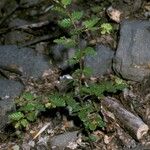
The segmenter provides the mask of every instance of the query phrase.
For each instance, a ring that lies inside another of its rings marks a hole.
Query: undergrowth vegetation
[[[103,34],[109,34],[112,32],[113,28],[111,24],[107,23],[100,24],[100,18],[93,15],[91,18],[86,18],[83,11],[79,11],[70,9],[72,2],[71,0],[60,0],[62,1],[53,0],[54,4],[53,11],[59,13],[60,17],[61,16],[58,22],[59,26],[67,30],[68,36],[63,36],[58,39],[53,40],[55,43],[60,44],[68,48],[75,48],[76,50],[74,56],[67,61],[72,65],[79,64],[79,68],[75,70],[72,75],[73,79],[69,80],[73,87],[70,92],[63,93],[58,91],[45,96],[47,100],[42,102],[43,97],[39,96],[29,93],[23,93],[20,98],[16,99],[16,103],[17,111],[13,113],[9,116],[12,123],[17,130],[20,130],[28,127],[29,123],[35,121],[40,113],[48,109],[57,108],[64,108],[68,110],[70,116],[76,116],[82,121],[83,129],[89,133],[89,131],[93,131],[100,127],[101,128],[105,128],[105,123],[103,120],[103,116],[100,115],[100,102],[105,95],[105,93],[115,93],[123,89],[127,86],[122,80],[116,77],[115,80],[109,81],[111,80],[104,81],[97,83],[92,83],[89,78],[92,74],[92,68],[88,68],[84,66],[84,58],[88,55],[97,55],[93,47],[87,46],[83,47],[80,42],[83,37],[82,35],[87,33],[89,30],[90,32],[97,31]]]

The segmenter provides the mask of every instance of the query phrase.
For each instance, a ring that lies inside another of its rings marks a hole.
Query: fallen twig
[[[36,28],[40,28],[44,26],[49,24],[51,22],[47,20],[45,21],[36,23],[24,25],[16,27],[16,29],[27,29]]]
[[[32,138],[35,139],[42,133],[50,126],[50,123],[48,123],[43,127],[42,127],[38,133]]]
[[[27,47],[41,42],[52,39],[53,38],[55,37],[52,35],[45,35],[43,36],[35,39],[35,40],[27,42],[24,44],[19,47]]]
[[[149,128],[141,119],[140,117],[136,116],[135,115],[124,108],[123,107],[121,104],[119,104],[115,98],[107,97],[103,100],[102,101],[102,106],[107,109],[114,114],[115,117],[119,123],[119,125],[127,129],[130,133],[134,137],[138,140],[142,139],[143,136],[148,133]]]

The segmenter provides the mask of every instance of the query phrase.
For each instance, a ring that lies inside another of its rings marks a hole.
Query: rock
[[[0,46],[0,68],[5,69],[9,71],[16,72],[24,77],[28,78],[29,77],[40,78],[45,70],[51,69],[50,68],[51,64],[50,66],[49,60],[47,57],[34,51],[33,49],[29,48],[20,48],[15,45],[7,45],[3,46]]]
[[[5,43],[6,45],[11,44],[9,45],[14,44],[21,45],[23,42],[24,44],[26,40],[27,42],[30,38],[29,34],[30,36],[30,34],[20,31],[12,31],[8,33],[4,36],[5,38]]]
[[[75,132],[69,132],[55,136],[52,138],[50,140],[51,149],[61,149],[62,150],[69,145],[70,142],[72,142],[76,141],[78,137],[77,136],[78,131],[73,131]]]
[[[115,71],[117,74],[122,76],[123,78],[135,81],[142,81],[144,77],[148,75],[150,72],[150,21],[132,21],[124,20],[121,25],[120,38],[118,46],[116,53],[116,55],[114,58],[114,62],[113,67]]]
[[[114,50],[113,52],[110,48],[103,45],[97,45],[96,48],[96,56],[87,56],[85,59],[85,67],[89,67],[91,68],[93,72],[92,75],[95,76],[99,76],[112,72],[111,68],[112,64],[112,60],[114,55]]]
[[[23,86],[20,82],[11,80],[4,79],[0,79],[0,97],[2,98],[7,96],[11,97],[15,97],[15,96],[19,95],[23,88]]]
[[[50,55],[52,55],[53,61],[53,63],[61,69],[64,70],[70,66],[68,62],[69,58],[72,58],[74,54],[75,50],[75,49],[72,48],[70,49],[65,48],[63,45],[56,45],[51,47]]]
[[[2,79],[0,79],[0,121],[1,119],[0,125],[0,129],[5,126],[8,120],[8,115],[10,112],[15,110],[14,99],[14,97],[18,96],[23,90],[24,86],[19,82],[10,80]]]
[[[13,30],[4,35],[5,40],[5,44],[14,44],[21,45],[21,44],[26,42],[27,41],[31,40],[33,36],[32,35],[28,33],[23,31],[24,30]],[[31,23],[27,21],[22,19],[17,18],[15,19],[14,19],[10,22],[8,26],[11,28],[17,27],[29,24]]]

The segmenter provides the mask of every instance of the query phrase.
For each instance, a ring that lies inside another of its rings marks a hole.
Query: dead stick
[[[55,38],[51,35],[45,35],[43,36],[35,39],[35,40],[27,42],[24,44],[19,47],[27,47],[41,42],[52,39],[53,38]]]
[[[36,28],[40,28],[49,24],[51,22],[47,20],[45,21],[36,23],[24,25],[16,27],[16,29],[27,29]]]
[[[147,135],[147,133],[149,129],[147,125],[142,121],[140,117],[136,116],[124,108],[123,107],[121,104],[119,104],[115,98],[107,97],[103,100],[102,101],[102,105],[105,109],[106,108],[113,113],[115,117],[119,122],[120,125],[128,130],[131,135],[132,135],[138,140],[142,139],[142,138],[146,133]]]

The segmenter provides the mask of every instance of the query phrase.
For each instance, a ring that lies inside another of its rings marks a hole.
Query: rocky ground
[[[95,13],[99,17],[105,22],[109,22],[113,24],[115,28],[113,34],[107,35],[101,35],[97,33],[91,33],[81,42],[85,46],[87,42],[94,47],[97,53],[95,57],[89,56],[85,58],[85,66],[93,68],[93,79],[99,80],[107,77],[112,78],[114,74],[124,79],[129,83],[130,87],[117,95],[113,96],[120,102],[110,106],[111,113],[103,108],[102,111],[108,127],[104,130],[98,130],[91,134],[97,137],[96,141],[90,141],[86,140],[86,135],[82,132],[77,120],[70,118],[61,111],[52,111],[41,114],[37,121],[31,124],[27,130],[20,134],[19,138],[14,134],[14,130],[8,123],[8,114],[16,109],[14,103],[15,98],[19,96],[24,91],[28,91],[39,94],[52,92],[56,87],[63,91],[65,89],[60,81],[69,76],[63,76],[70,73],[70,65],[65,61],[74,54],[75,49],[65,49],[63,46],[54,44],[53,40],[66,33],[57,24],[58,16],[51,11],[52,4],[50,0],[1,0],[0,3],[0,121],[0,149],[5,150],[31,150],[29,149],[42,150],[57,149],[61,150],[65,149],[106,150],[146,150],[150,149],[150,134],[148,129],[150,126],[150,101],[149,97],[150,91],[150,51],[150,2],[147,0],[115,0],[106,1],[97,0],[90,2],[83,0],[82,5],[78,5],[79,1],[74,1],[74,8],[78,7],[90,16],[91,13]],[[139,123],[136,126],[143,126],[141,136],[135,134],[136,130],[134,131],[124,128],[131,120],[137,119]],[[107,102],[111,103],[111,99],[106,98],[102,106],[107,105]],[[115,115],[119,116],[121,123],[116,122]],[[125,118],[126,111],[132,119]],[[100,6],[99,10],[91,9],[96,6]],[[125,113],[120,116],[119,109]],[[117,110],[111,106],[119,106]],[[125,122],[121,120],[127,119]]]

